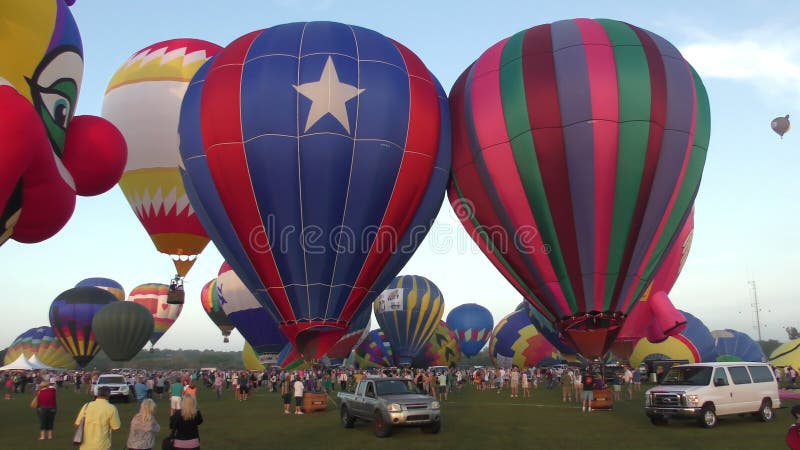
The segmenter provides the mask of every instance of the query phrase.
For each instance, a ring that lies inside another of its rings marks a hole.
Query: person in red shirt
[[[792,407],[791,412],[792,418],[796,420],[790,427],[786,435],[785,440],[787,445],[789,449],[794,450],[800,450],[800,405],[796,405]]]
[[[40,423],[40,435],[39,440],[52,439],[52,433],[57,404],[56,401],[56,389],[47,381],[42,381],[36,394],[37,406],[37,413]]]

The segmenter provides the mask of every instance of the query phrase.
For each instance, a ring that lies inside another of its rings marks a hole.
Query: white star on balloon
[[[304,132],[306,132],[326,114],[331,114],[350,134],[350,128],[346,105],[347,101],[357,96],[365,90],[340,82],[332,58],[329,56],[323,70],[319,81],[306,83],[293,86],[298,92],[312,101],[312,105],[308,115]]]

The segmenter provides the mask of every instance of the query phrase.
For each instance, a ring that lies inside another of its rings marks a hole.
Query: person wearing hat
[[[52,434],[57,403],[56,402],[56,390],[49,381],[45,380],[40,383],[32,404],[36,409],[40,424],[40,433],[39,440],[52,439]]]
[[[800,405],[796,405],[791,408],[791,413],[792,417],[795,421],[790,427],[787,432],[785,440],[788,447],[792,450],[800,450]]]

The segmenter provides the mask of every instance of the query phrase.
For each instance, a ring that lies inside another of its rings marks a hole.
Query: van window
[[[714,370],[714,378],[715,386],[725,386],[729,385],[727,375],[724,369],[719,367]]]
[[[748,366],[748,367],[754,383],[769,382],[774,382],[773,374],[770,368],[766,366]]]
[[[731,367],[728,367],[733,383],[738,385],[743,384],[750,384],[751,382],[750,376],[747,370],[744,366],[735,366]]]

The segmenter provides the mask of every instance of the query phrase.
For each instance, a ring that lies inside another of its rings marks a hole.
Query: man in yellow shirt
[[[116,431],[120,429],[121,423],[118,411],[116,407],[108,402],[110,391],[108,387],[103,386],[98,389],[98,397],[92,402],[85,404],[79,413],[74,423],[77,428],[82,417],[85,417],[84,425],[83,442],[78,449],[83,450],[107,450],[111,448],[111,432]]]

